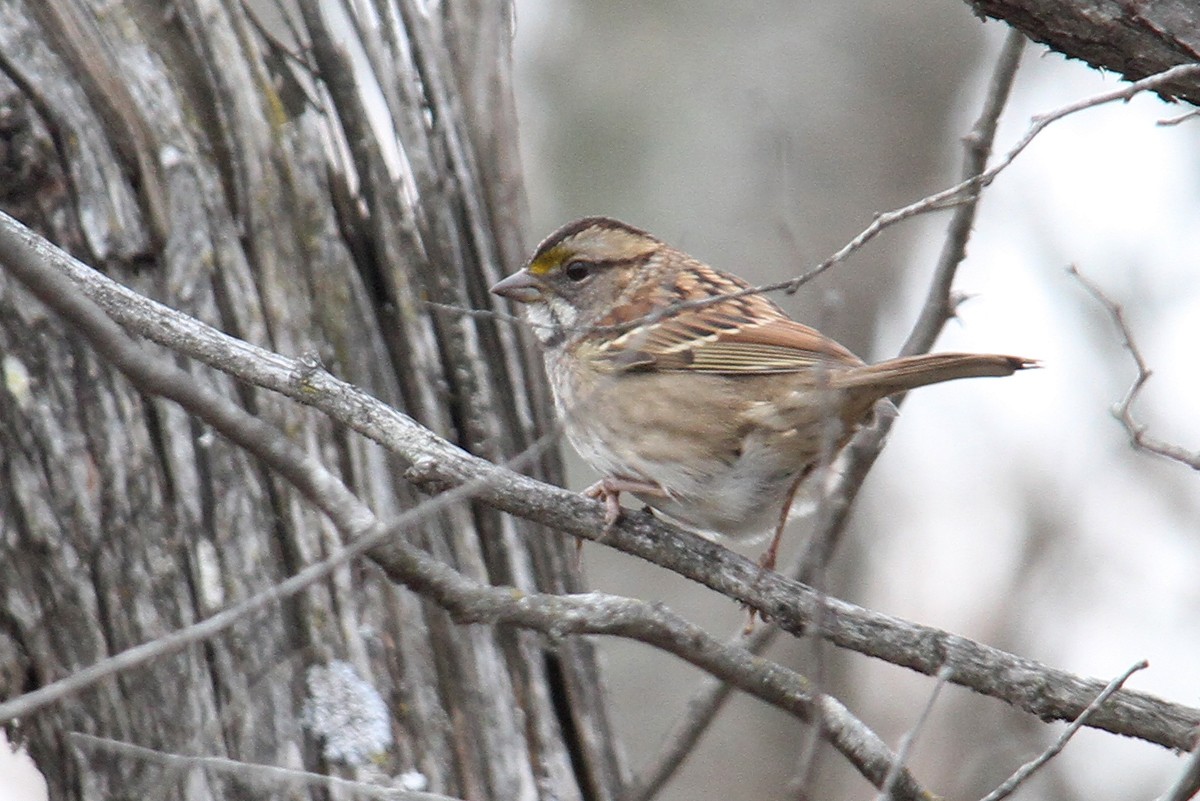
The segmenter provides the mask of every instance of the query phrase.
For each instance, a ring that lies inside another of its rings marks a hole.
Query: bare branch
[[[625,323],[590,327],[593,332],[619,333],[687,311],[747,296],[782,291],[791,295],[834,266],[844,261],[888,228],[901,222],[933,211],[968,206],[968,211],[951,225],[965,226],[964,234],[969,231],[981,190],[991,184],[1032,142],[1050,124],[1070,115],[1116,101],[1125,101],[1142,92],[1156,90],[1180,78],[1200,73],[1200,64],[1184,64],[1148,77],[1119,89],[1093,96],[1034,117],[1022,138],[989,169],[972,173],[958,183],[899,208],[878,214],[870,224],[829,257],[801,275],[716,296],[674,303],[645,316]],[[994,74],[991,91],[1005,95],[989,93],[989,104],[994,98],[995,106],[986,109],[968,137],[966,144],[973,157],[986,159],[990,152],[985,134],[994,135],[995,120],[988,119],[989,111],[1001,112],[1013,77],[1005,73],[1019,61],[1020,47],[1015,42],[1018,34],[1007,40],[998,71]],[[529,325],[528,321],[503,312],[486,309],[468,309],[442,304],[433,305],[464,316],[492,318]],[[951,280],[961,254],[956,259],[953,245],[949,241],[938,268],[939,280]],[[920,339],[913,340],[911,336],[901,355],[918,352]],[[932,332],[931,323],[922,323],[918,330],[924,338]],[[977,144],[970,140],[977,134],[980,138]]]
[[[391,578],[436,601],[461,623],[515,624],[559,637],[568,634],[607,634],[635,639],[661,648],[819,727],[832,743],[871,781],[878,785],[892,768],[892,756],[883,742],[833,698],[812,692],[804,677],[740,649],[722,645],[704,631],[667,610],[643,602],[597,594],[569,596],[521,595],[510,588],[484,587],[393,536],[403,526],[450,503],[482,491],[502,474],[489,471],[451,488],[385,527],[340,481],[274,429],[190,377],[179,368],[139,347],[64,275],[41,261],[12,226],[0,226],[0,262],[41,301],[75,327],[91,345],[144,392],[168,397],[268,464],[328,516],[352,545],[279,584],[197,624],[123,652],[65,678],[0,705],[0,722],[24,715],[69,696],[118,672],[215,635],[249,614],[305,588],[351,558],[373,548],[371,556]],[[905,771],[898,784],[907,799],[928,797]]]
[[[763,660],[743,649],[722,645],[702,630],[665,609],[640,601],[595,593],[571,596],[521,595],[510,588],[483,587],[419,551],[401,554],[409,572],[399,580],[447,608],[458,622],[520,625],[560,637],[570,634],[605,634],[638,640],[666,650],[756,696],[809,722],[818,719],[830,742],[876,786],[890,770],[892,756],[884,743],[837,701],[827,695],[813,696],[805,678],[783,667]],[[101,679],[182,646],[181,641],[192,642],[217,632],[208,622],[233,613],[245,604],[152,643],[130,649],[61,681],[0,705],[0,721],[22,716],[77,692]],[[927,797],[907,772],[901,774],[898,797],[915,799]],[[303,573],[278,586],[296,590],[292,585]],[[409,549],[394,543],[389,550],[402,552]],[[323,562],[306,569],[305,574],[327,564]],[[282,592],[271,593],[277,599]]]
[[[1113,416],[1121,422],[1135,448],[1179,462],[1195,470],[1200,470],[1200,452],[1191,452],[1182,447],[1150,436],[1145,425],[1138,423],[1133,416],[1132,407],[1142,389],[1153,373],[1135,340],[1121,305],[1108,297],[1100,286],[1087,278],[1073,265],[1067,269],[1104,309],[1120,332],[1123,346],[1130,354],[1137,369],[1137,375],[1120,403],[1112,409]]]
[[[1156,124],[1162,127],[1173,127],[1200,116],[1200,110],[1193,110],[1184,114],[1171,118],[1159,120]]]
[[[944,325],[955,313],[951,289],[958,267],[964,259],[982,193],[977,191],[955,209],[948,227],[945,241],[921,313],[899,355],[906,356],[929,351]],[[963,139],[965,154],[962,172],[964,181],[970,181],[984,172],[991,154],[1000,116],[1009,98],[1026,40],[1025,35],[1011,29],[1006,37],[992,74],[981,113],[971,130]]]
[[[885,402],[877,406],[875,425],[859,432],[844,452],[846,463],[839,483],[823,506],[823,519],[810,540],[805,561],[794,575],[798,580],[809,581],[816,567],[826,563],[835,549],[845,528],[849,511],[866,476],[880,452],[895,419],[894,408]],[[898,356],[912,355],[929,350],[954,310],[950,290],[958,266],[964,257],[981,195],[980,190],[955,210],[947,229],[946,240],[922,311]],[[971,130],[964,139],[965,155],[962,173],[967,181],[982,174],[992,152],[999,119],[1010,95],[1024,45],[1024,36],[1012,31],[1005,40],[993,71],[979,117]],[[901,396],[893,400],[898,408],[905,399]]]
[[[1161,2],[1132,4],[1105,0],[1071,0],[1067,2],[1047,2],[1043,0],[966,0],[977,14],[1001,19],[1029,36],[1072,59],[1079,59],[1100,70],[1110,70],[1128,80],[1137,79],[1196,57],[1195,33],[1200,16],[1194,2]],[[1193,104],[1200,102],[1200,88],[1195,80],[1182,80],[1160,88],[1161,95],[1187,98]]]
[[[445,795],[385,786],[277,766],[253,763],[221,757],[174,754],[129,743],[79,732],[69,732],[66,737],[73,743],[127,757],[162,765],[182,773],[197,769],[234,776],[244,781],[270,785],[278,787],[298,784],[324,788],[333,793],[345,793],[349,796],[379,799],[387,801],[460,801]]]
[[[944,666],[936,675],[936,682],[926,703],[916,721],[902,739],[892,768],[893,773],[886,777],[876,801],[888,801],[895,797],[893,793],[893,783],[906,762],[917,737],[924,727],[943,688],[952,675],[952,671],[948,666]]]
[[[571,596],[532,595],[514,599],[511,589],[483,588],[476,592],[489,595],[490,603],[460,602],[458,588],[444,594],[442,588],[430,587],[434,599],[450,611],[459,623],[510,623],[534,628],[552,634],[583,633],[617,635],[654,645],[820,728],[825,738],[877,787],[881,784],[895,758],[879,738],[830,695],[815,691],[808,680],[780,665],[763,660],[743,648],[724,645],[696,625],[686,622],[660,605],[595,593]],[[896,797],[927,798],[907,771],[902,769]]]
[[[1200,740],[1194,745],[1183,772],[1177,781],[1168,792],[1159,797],[1158,801],[1190,801],[1200,790]]]
[[[1063,732],[1054,744],[1033,760],[1023,765],[991,793],[984,797],[983,801],[1000,801],[1013,793],[1028,778],[1064,749],[1067,743],[1128,679],[1134,673],[1148,667],[1148,663],[1144,660],[1133,665],[1122,674],[1111,681],[1088,706]]]
[[[311,365],[259,349],[138,295],[77,262],[5,215],[0,215],[4,242],[15,237],[73,280],[123,325],[230,374],[317,407],[341,423],[381,443],[412,464],[407,476],[427,493],[480,480],[472,495],[475,500],[585,539],[603,538],[606,544],[661,565],[762,611],[791,633],[812,632],[838,645],[931,675],[948,663],[954,670],[953,682],[1004,701],[1044,719],[1075,719],[1104,685],[931,627],[918,625],[818,594],[809,587],[774,573],[763,573],[756,564],[708,540],[647,516],[626,516],[605,532],[603,505],[480,459],[446,442],[402,414]],[[1200,722],[1200,711],[1141,693],[1121,690],[1089,720],[1092,726],[1181,750],[1192,747],[1192,731]],[[392,578],[420,589],[415,574],[430,562],[424,553],[392,549],[374,556]],[[811,627],[824,614],[825,626]]]
[[[647,801],[655,797],[682,765],[732,694],[734,687],[712,675],[705,675],[698,682],[687,702],[683,713],[664,737],[658,751],[630,782],[625,801]],[[746,634],[742,626],[728,644],[738,644],[754,655],[762,654],[780,632],[776,626],[765,624]]]

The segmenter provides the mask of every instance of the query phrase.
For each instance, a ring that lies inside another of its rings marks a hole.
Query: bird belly
[[[807,465],[781,464],[777,452],[757,452],[752,447],[731,464],[722,464],[701,477],[686,475],[674,475],[669,471],[659,471],[659,482],[671,494],[666,498],[637,493],[639,499],[685,525],[733,538],[744,538],[770,531],[778,521],[791,488],[805,471]]]
[[[633,493],[638,499],[686,526],[735,538],[768,532],[777,522],[792,486],[808,469],[821,448],[811,440],[811,426],[792,428],[761,418],[763,401],[752,382],[736,382],[720,376],[689,376],[683,390],[673,376],[657,374],[592,375],[582,382],[579,373],[568,375],[548,359],[552,386],[569,442],[587,463],[604,475],[657,484],[666,494]]]

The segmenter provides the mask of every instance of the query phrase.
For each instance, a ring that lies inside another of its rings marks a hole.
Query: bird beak
[[[542,299],[542,291],[536,279],[526,270],[522,270],[505,278],[493,286],[490,291],[499,296],[521,303],[531,303]]]

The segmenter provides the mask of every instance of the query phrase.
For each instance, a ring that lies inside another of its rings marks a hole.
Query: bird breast
[[[764,377],[666,373],[603,373],[566,368],[566,361],[548,356],[547,366],[555,397],[570,442],[581,457],[602,474],[658,483],[669,497],[639,493],[638,499],[688,526],[733,537],[758,534],[774,526],[792,484],[820,456],[821,444],[812,437],[813,426],[802,420],[821,406],[798,396],[779,413],[780,399],[767,396],[777,382],[763,382]]]

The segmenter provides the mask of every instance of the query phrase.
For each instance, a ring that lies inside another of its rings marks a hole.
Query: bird
[[[571,446],[603,477],[583,493],[605,504],[606,532],[619,520],[623,491],[690,528],[736,539],[773,532],[759,565],[774,570],[780,540],[799,488],[871,419],[873,407],[882,399],[920,386],[969,377],[1004,376],[1038,365],[1037,360],[996,354],[943,353],[908,356],[868,364],[833,339],[791,318],[778,304],[738,276],[718,270],[632,225],[607,217],[588,217],[565,224],[543,240],[524,267],[495,284],[490,292],[520,305],[542,352],[556,410]]]

